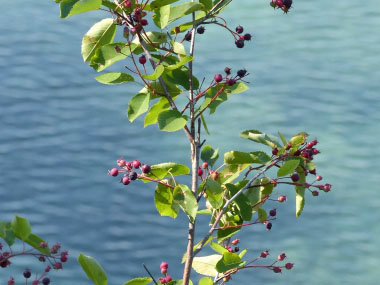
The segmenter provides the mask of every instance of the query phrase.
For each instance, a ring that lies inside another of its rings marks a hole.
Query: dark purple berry
[[[142,168],[142,172],[146,174],[146,173],[150,173],[151,169],[152,168],[148,165],[143,165]]]
[[[278,153],[278,149],[275,147],[272,151],[273,156],[274,155],[277,155]]]
[[[244,29],[243,27],[239,25],[239,26],[236,27],[236,32],[239,34],[243,33]]]
[[[266,228],[269,232],[270,231],[272,227],[272,223],[271,222],[267,222],[269,223],[266,223]]]
[[[244,40],[249,41],[250,41],[252,37],[251,34],[248,33],[244,35]]]
[[[311,174],[316,175],[316,169],[313,169],[308,172]]]
[[[46,277],[42,280],[42,284],[45,285],[49,285],[50,283],[50,279],[47,277]]]
[[[227,80],[227,84],[230,86],[232,86],[236,84],[236,80],[231,78]]]
[[[141,21],[141,25],[144,26],[148,25],[148,21],[146,19],[142,19]]]
[[[228,75],[232,74],[231,73],[231,68],[227,67],[224,69],[224,72]]]
[[[203,34],[205,32],[205,28],[202,26],[201,26],[197,28],[197,33],[199,34]]]
[[[218,83],[222,81],[223,80],[223,76],[220,74],[218,74],[214,76],[214,80]]]
[[[238,39],[240,40],[236,40],[235,43],[236,47],[239,48],[243,48],[244,46],[244,40]]]
[[[242,70],[238,70],[237,75],[240,77],[244,77],[246,75],[247,71],[248,70],[243,69]]]
[[[299,181],[300,178],[298,173],[293,173],[291,176],[292,181],[295,182]]]
[[[276,267],[273,267],[274,274],[275,273],[281,273],[281,271],[282,271],[280,267],[274,266]]]
[[[130,172],[129,176],[130,180],[134,181],[135,180],[137,179],[137,173],[133,171],[131,172]]]
[[[136,169],[140,168],[141,164],[139,160],[134,160],[133,163],[133,167]]]
[[[236,252],[240,251],[239,250],[239,247],[235,247],[234,250]]]
[[[273,210],[270,210],[269,214],[271,214],[269,215],[273,217],[276,216],[276,209],[272,209]]]
[[[134,12],[136,15],[140,15],[142,13],[142,9],[140,8],[136,8],[135,7]]]
[[[115,47],[115,51],[119,53],[121,52],[121,48],[120,47],[116,45]]]
[[[145,55],[143,55],[139,57],[139,63],[143,65],[146,63],[146,59]]]
[[[283,0],[283,5],[288,9],[290,9],[292,5],[292,0]]]
[[[292,269],[294,264],[292,263],[286,263],[285,266],[286,269],[291,270]]]
[[[312,191],[312,195],[315,196],[319,196],[319,192],[317,191]]]
[[[191,32],[189,32],[185,35],[184,39],[187,41],[191,41],[192,37],[192,36]]]
[[[31,273],[29,269],[26,269],[23,274],[26,279],[27,279],[31,277]]]

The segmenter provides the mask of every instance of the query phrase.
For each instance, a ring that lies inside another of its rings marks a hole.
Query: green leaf
[[[182,279],[180,280],[174,280],[166,284],[169,285],[183,285],[183,281]],[[193,285],[193,283],[190,279],[189,281],[189,285]]]
[[[231,164],[233,165],[229,165],[219,172],[219,177],[218,179],[219,183],[223,184],[228,183],[232,183],[235,179],[239,177],[242,171],[243,172],[248,166],[249,168],[250,164]]]
[[[165,72],[163,75],[165,82],[170,82],[170,83],[183,86],[186,90],[190,90],[189,75],[189,71],[187,67],[183,66],[179,68],[172,70],[170,70],[170,68],[174,68],[176,66],[167,66]],[[198,79],[194,76],[193,77],[193,85],[194,89],[198,89],[199,87],[199,83]]]
[[[205,256],[201,257],[194,257],[192,267],[198,274],[215,277],[218,273],[215,268],[216,265],[221,258],[222,256],[218,254],[214,254],[214,255]]]
[[[90,11],[99,9],[103,1],[99,0],[61,0],[60,3],[60,18],[64,18],[72,16],[76,14],[84,13]]]
[[[174,201],[175,201],[179,204],[181,208],[189,218],[190,222],[194,222],[198,209],[198,204],[196,199],[194,195],[189,188],[185,185],[178,185],[174,190]]]
[[[137,94],[129,101],[128,106],[128,118],[130,122],[132,122],[138,117],[144,113],[148,111],[149,107],[150,95],[150,93],[140,93],[138,94]]]
[[[242,258],[244,257],[247,252],[247,249],[245,249],[239,253],[239,257]]]
[[[151,75],[143,75],[142,77],[148,80],[153,80],[153,81],[158,79],[161,76],[165,69],[163,65],[158,65],[155,70],[153,74]]]
[[[242,261],[238,254],[227,252],[225,253],[224,253],[222,258],[220,259],[216,265],[216,270],[220,273],[222,273],[235,268],[239,267],[239,265]]]
[[[183,66],[189,62],[193,60],[194,60],[194,58],[190,56],[183,56],[179,59],[181,60],[177,63],[176,64],[167,66],[166,69],[170,71],[171,70],[175,70]],[[178,42],[177,44],[179,44]]]
[[[274,136],[266,134],[256,130],[248,130],[246,131],[241,133],[240,136],[240,137],[248,139],[262,144],[270,146],[270,147],[274,148],[276,147],[281,148],[281,145],[277,138]]]
[[[164,97],[162,97],[158,102],[151,107],[145,118],[144,124],[144,128],[145,127],[149,125],[155,124],[157,123],[159,114],[163,112],[163,111],[170,110],[170,104],[168,100]]]
[[[214,150],[210,145],[206,145],[202,148],[201,155],[201,159],[209,164],[211,168],[214,165],[217,160],[219,156],[219,150],[218,148]]]
[[[111,72],[113,73],[109,73],[103,74],[97,77],[96,78],[97,81],[103,84],[113,85],[126,83],[127,82],[132,82],[135,80],[134,79],[131,75],[123,73],[115,72]]]
[[[301,145],[305,143],[307,135],[308,136],[310,135],[306,134],[308,133],[302,132],[291,138],[289,142],[292,146],[292,147],[296,147]]]
[[[297,167],[298,166],[300,161],[296,159],[292,159],[285,162],[278,171],[277,174],[278,177],[280,177],[288,175],[294,172],[294,171]]]
[[[126,59],[136,48],[140,46],[131,42],[131,46],[126,46],[125,43],[119,42],[116,43],[106,44],[98,48],[93,56],[91,57],[90,64],[91,67],[98,72],[102,71],[113,64],[117,62]],[[121,48],[121,52],[117,52],[115,49],[116,45]]]
[[[14,243],[16,238],[14,233],[12,229],[11,223],[0,222],[0,237],[4,239],[9,246],[12,246]]]
[[[226,7],[231,1],[232,0],[223,0],[221,3],[220,0],[214,0],[213,3],[215,7],[216,5],[216,11],[219,11],[215,14],[218,14],[223,11]]]
[[[179,207],[178,203],[174,202],[173,197],[173,191],[174,190],[169,187],[159,184],[158,183],[155,192],[155,204],[158,211],[161,216],[166,216],[170,217],[174,219],[177,217],[179,211]]]
[[[185,48],[183,44],[179,42],[171,41],[173,48],[174,53],[181,55],[182,55],[186,56],[186,52]],[[193,60],[193,59],[192,57],[189,61]],[[186,60],[188,60],[187,58]],[[182,58],[181,59],[182,61]]]
[[[49,256],[51,255],[49,247],[41,248],[40,245],[42,243],[46,243],[46,241],[41,238],[40,237],[36,235],[31,233],[27,239],[24,241],[28,244],[42,253]]]
[[[169,110],[167,111],[161,112],[158,117],[158,124],[159,128],[161,131],[170,132],[174,132],[180,130],[185,127],[186,123],[187,123],[188,117],[184,115],[182,115],[179,111],[175,110]]]
[[[172,162],[166,162],[168,163],[164,163],[153,165],[151,167],[151,172],[148,174],[145,175],[150,178],[160,180],[166,177],[177,176],[187,175],[190,173],[190,169],[186,166],[181,164],[179,164]],[[150,182],[146,180],[145,180],[144,182]]]
[[[170,10],[170,5],[165,5],[156,9],[153,18],[154,23],[155,23],[158,28],[162,29],[167,26],[169,22]]]
[[[148,277],[143,277],[145,278],[135,278],[125,283],[124,285],[147,285],[151,283],[153,281],[152,278]]]
[[[176,20],[194,12],[205,8],[204,7],[202,4],[198,3],[191,2],[187,2],[173,7],[171,7],[170,12],[169,23],[170,23]]]
[[[254,163],[263,164],[269,161],[270,157],[263,152],[251,152],[251,153],[236,151],[231,151],[224,154],[224,163],[227,164],[250,164]]]
[[[230,252],[227,249],[217,243],[211,242],[210,245],[211,248],[216,252],[223,255],[225,253]]]
[[[205,181],[206,193],[208,196],[208,200],[212,206],[213,208],[218,209],[223,205],[223,192],[220,184],[216,181],[212,179],[208,179]]]
[[[252,209],[251,204],[247,197],[242,194],[234,199],[234,203],[237,207],[240,213],[241,218],[246,221],[250,221],[252,217]],[[225,184],[225,185],[230,193],[230,198],[236,194],[240,189],[236,186],[232,184]]]
[[[236,228],[232,228],[222,229],[217,231],[217,238],[219,243],[230,238],[240,231],[241,229],[241,227],[234,227]],[[241,220],[236,220],[235,222],[231,222],[231,221],[225,224],[221,224],[221,227],[228,226],[240,226],[243,222],[243,220],[237,215],[233,216],[235,217],[231,217],[234,219],[236,218]]]
[[[25,218],[19,216],[15,216],[12,220],[11,222],[11,226],[14,233],[18,238],[24,241],[27,240],[31,233],[31,227],[28,220]]]
[[[301,214],[304,208],[305,202],[305,192],[306,188],[303,186],[295,186],[296,192],[296,217],[299,217]],[[297,169],[297,173],[298,173],[300,178],[298,182],[298,184],[302,184],[306,182],[306,177],[304,172],[300,167]]]
[[[248,86],[241,82],[239,82],[231,86],[227,86],[225,90],[226,90],[226,93],[237,94],[243,93],[249,89]]]
[[[202,210],[198,210],[197,215],[211,215],[212,213],[212,211],[208,209],[204,209]]]
[[[108,8],[113,10],[117,10],[118,9],[116,5],[117,4],[115,4],[109,0],[102,0],[102,5]]]
[[[267,214],[265,210],[261,208],[259,208],[258,211],[258,217],[262,223],[263,222],[267,219]]]
[[[150,6],[154,9],[167,5],[174,3],[180,0],[156,0],[152,2]]]
[[[82,55],[85,62],[90,60],[95,53],[98,48],[112,42],[115,36],[116,32],[116,26],[113,22],[113,18],[106,18],[97,23],[91,27],[89,31],[85,34],[82,40]]]
[[[279,135],[282,142],[284,146],[287,145],[287,141],[285,137],[284,137],[282,133],[278,132]]]
[[[201,120],[204,128],[207,134],[210,135],[210,133],[207,126],[205,119],[203,114],[201,114]]]
[[[198,284],[199,285],[212,285],[214,284],[211,278],[207,277],[205,277],[201,279],[200,280]]]
[[[167,35],[164,33],[158,32],[152,31],[154,32],[148,32],[144,33],[143,38],[146,42],[148,37],[149,41],[157,44],[166,43],[167,41]],[[137,37],[131,42],[135,44],[140,44],[140,41],[138,37]]]
[[[107,285],[107,276],[100,264],[93,258],[89,256],[83,255],[85,254],[80,254],[79,258],[78,256],[78,261],[87,275],[89,279],[93,281],[95,285]]]
[[[200,0],[199,2],[204,5],[204,6],[207,10],[211,10],[213,6],[212,0]]]

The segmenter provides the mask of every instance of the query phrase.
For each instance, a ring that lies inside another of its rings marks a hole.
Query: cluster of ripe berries
[[[51,284],[50,278],[46,277],[47,273],[53,268],[59,270],[63,268],[62,263],[65,263],[68,259],[68,251],[60,251],[61,246],[58,242],[51,247],[50,252],[53,255],[40,255],[38,259],[42,262],[45,262],[47,258],[52,266],[48,265],[46,266],[42,275],[38,278],[32,281],[32,285],[40,285],[38,284],[47,285]],[[23,275],[26,281],[32,276],[30,269],[25,269]],[[8,285],[14,285],[15,281],[12,276],[8,281]],[[42,249],[48,247],[47,243],[41,242],[39,246]],[[5,257],[9,256],[9,253],[3,251],[2,256]],[[56,262],[59,257],[60,262]],[[1,249],[1,244],[0,247]]]
[[[272,269],[274,273],[280,273],[282,272],[282,268],[287,268],[285,269],[290,270],[293,268],[294,264],[292,263],[286,263],[285,266],[279,267],[281,266],[274,266],[275,263],[283,261],[286,257],[286,255],[287,254],[283,253],[279,255],[278,254],[277,260],[270,266],[268,268]],[[261,258],[265,258],[269,255],[269,251],[267,250],[262,252],[261,252],[260,256]]]
[[[165,284],[167,284],[172,281],[171,275],[170,277],[167,272],[168,270],[168,263],[164,262],[162,262],[160,266],[161,272],[161,273],[166,276],[164,277],[160,277],[159,279],[160,283]]]
[[[140,169],[143,174],[147,174],[151,172],[151,167],[145,163],[143,166],[139,160],[135,160],[131,162],[128,162],[122,159],[118,159],[117,162],[118,166],[122,169],[114,168],[108,171],[109,175],[113,176],[117,176],[122,173],[124,173],[124,174],[120,181],[122,184],[127,185],[131,183],[129,182],[136,180],[140,175],[133,169]]]
[[[269,232],[272,228],[272,223],[269,221],[265,221],[264,223],[266,227],[266,228]],[[276,209],[273,209],[269,211],[269,216],[273,218],[274,217],[275,217],[277,213]],[[279,202],[283,202],[286,201],[286,197],[284,196],[280,196],[278,199]]]
[[[224,246],[229,252],[234,253],[239,251],[240,250],[238,246],[235,246],[241,241],[238,239],[236,239],[232,241],[231,244],[231,245],[228,245]],[[230,246],[233,245],[235,247]]]
[[[271,0],[270,4],[274,9],[276,8],[281,9],[286,13],[288,12],[292,5],[293,0]]]
[[[231,86],[235,85],[237,81],[248,75],[247,70],[245,69],[241,69],[237,71],[236,76],[230,77],[231,73],[231,69],[228,67],[227,66],[224,70],[224,71],[226,74],[227,75],[223,77],[222,74],[216,74],[214,77],[214,79],[216,83],[221,83],[223,80],[227,85]]]
[[[235,37],[235,44],[237,48],[243,48],[245,44],[245,41],[250,41],[252,37],[251,34],[247,33],[243,35],[244,29],[241,25],[237,26],[235,30],[236,32],[237,40]]]

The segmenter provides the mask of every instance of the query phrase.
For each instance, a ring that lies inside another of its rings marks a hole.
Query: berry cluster
[[[201,167],[198,168],[198,176],[203,180],[208,178],[209,177],[214,180],[217,180],[219,176],[219,174],[218,172],[214,170],[210,170],[207,162],[204,162]],[[204,169],[205,171],[202,170]]]
[[[37,258],[41,262],[45,262],[47,261],[51,264],[46,266],[43,273],[39,277],[36,273],[36,279],[32,281],[32,285],[38,285],[40,284],[45,285],[49,285],[51,281],[47,275],[50,271],[53,268],[57,270],[64,269],[62,264],[68,260],[68,250],[61,251],[61,246],[58,242],[50,248],[50,255],[32,252],[30,250],[19,253],[12,253],[5,251],[0,253],[0,263],[1,267],[5,267],[11,264],[9,259],[16,256],[23,255],[31,255]],[[32,277],[32,272],[27,268],[23,273],[23,277],[26,279],[25,284],[27,284],[28,279]],[[38,248],[44,249],[48,248],[47,243],[41,242]],[[12,277],[8,281],[7,285],[14,285],[16,280]],[[2,250],[2,246],[0,242],[0,250]]]
[[[162,262],[160,266],[161,272],[161,273],[166,276],[164,277],[160,277],[159,280],[161,284],[167,284],[172,281],[171,275],[170,277],[167,272],[168,270],[168,263],[164,262]]]
[[[294,264],[289,262],[287,263],[283,266],[275,266],[276,263],[279,262],[283,261],[286,257],[286,254],[284,253],[280,253],[282,254],[278,255],[277,260],[270,265],[265,267],[272,270],[275,273],[281,273],[283,268],[290,270],[293,268]],[[262,258],[267,258],[268,254],[269,256],[269,252],[270,251],[266,250],[262,252],[261,251],[260,257],[257,259]]]
[[[235,245],[238,245],[240,241],[239,239],[236,239],[232,241],[230,246],[229,244],[225,245],[224,246],[229,252],[234,253],[239,252],[239,250],[240,250],[238,246]],[[235,247],[232,247],[233,246]]]
[[[292,5],[293,0],[271,0],[270,4],[274,9],[276,8],[281,9],[285,12],[283,13],[288,13],[288,12]]]
[[[234,34],[235,38],[235,44],[237,48],[243,48],[245,44],[245,41],[250,41],[252,38],[251,34],[247,33],[243,35],[244,29],[241,25],[237,26],[235,30],[237,32]]]
[[[243,80],[241,79],[248,75],[247,70],[245,69],[238,70],[235,76],[231,76],[231,69],[228,67],[227,66],[224,70],[224,71],[226,75],[223,78],[222,74],[216,74],[214,77],[214,81],[217,83],[225,82],[228,86],[232,86],[235,85],[238,80]]]
[[[140,161],[139,160],[135,160],[131,162],[128,162],[122,159],[118,159],[117,163],[120,168],[121,169],[115,168],[114,168],[108,171],[109,175],[113,176],[117,176],[123,172],[123,176],[120,181],[122,184],[126,185],[130,184],[130,182],[135,180],[139,178],[144,174],[147,174],[151,172],[151,168],[149,165],[145,164],[142,165]],[[142,173],[138,174],[134,169],[140,169]]]

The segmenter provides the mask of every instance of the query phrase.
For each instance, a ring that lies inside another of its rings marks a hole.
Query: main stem
[[[194,139],[191,143],[191,158],[192,172],[191,189],[194,196],[197,197],[198,181],[199,154],[200,148],[199,135],[197,139],[196,137],[194,115],[194,99],[193,76],[193,66],[191,60],[189,63],[189,79],[190,89],[189,93],[190,101],[190,119],[191,125],[190,129],[191,135]],[[194,245],[195,231],[195,224],[196,220],[193,222],[189,221],[188,230],[188,241],[186,253],[186,259],[182,281],[182,285],[188,285],[189,283],[194,255],[193,249]],[[195,30],[195,15],[196,14],[192,13],[193,25],[192,35],[191,39],[190,48],[190,56],[194,56]]]

